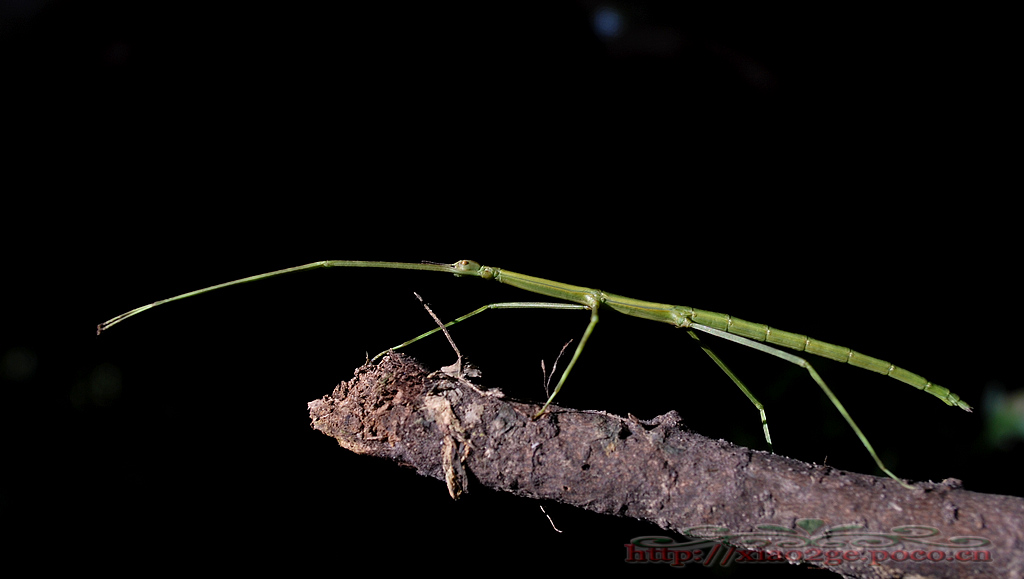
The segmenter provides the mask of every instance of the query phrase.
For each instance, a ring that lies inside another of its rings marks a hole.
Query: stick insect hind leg
[[[777,349],[759,342],[700,324],[691,324],[688,328],[716,336],[766,353],[792,363],[807,370],[811,377],[819,386],[853,430],[876,464],[883,472],[906,488],[913,490],[916,488],[897,477],[884,465],[868,440],[838,399],[809,362],[795,355]],[[746,388],[741,387],[746,393]]]

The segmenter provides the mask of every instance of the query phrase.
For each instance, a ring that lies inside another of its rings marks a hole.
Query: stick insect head
[[[486,279],[490,279],[494,276],[494,272],[492,268],[480,265],[479,263],[471,260],[461,260],[451,265],[456,276],[472,275]]]

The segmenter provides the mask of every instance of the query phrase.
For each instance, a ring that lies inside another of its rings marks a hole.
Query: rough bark
[[[444,480],[454,498],[474,483],[532,498],[555,500],[601,513],[647,520],[689,538],[677,542],[635,541],[636,558],[781,557],[812,563],[848,577],[970,577],[1021,578],[1024,572],[1024,498],[966,492],[956,480],[918,483],[909,491],[890,479],[842,471],[736,446],[686,431],[674,410],[647,423],[598,411],[581,411],[551,406],[541,419],[532,419],[540,407],[505,400],[446,373],[431,373],[407,356],[395,355],[357,370],[353,380],[340,384],[330,396],[308,403],[314,427],[356,453],[385,457],[414,468],[421,474]]]

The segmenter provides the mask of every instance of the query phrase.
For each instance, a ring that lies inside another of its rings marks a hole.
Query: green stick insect
[[[881,470],[906,488],[914,488],[895,476],[882,462],[865,436],[840,402],[808,361],[774,346],[808,353],[887,375],[937,397],[948,405],[971,411],[971,407],[956,394],[917,375],[880,359],[868,356],[847,348],[727,315],[689,307],[650,302],[481,265],[466,259],[452,264],[330,260],[274,271],[204,288],[142,306],[115,317],[97,326],[99,333],[130,317],[157,306],[234,285],[256,281],[289,273],[329,267],[350,267],[404,269],[443,272],[461,276],[473,276],[495,281],[570,303],[528,302],[489,303],[443,326],[448,327],[490,309],[536,308],[591,311],[590,321],[557,385],[535,418],[543,414],[562,388],[597,324],[601,307],[632,316],[670,324],[687,330],[705,352],[730,378],[759,411],[766,442],[772,444],[763,405],[725,364],[698,337],[697,332],[711,335],[755,349],[790,362],[806,370],[850,426]],[[392,348],[400,349],[443,329],[439,327]],[[372,358],[379,359],[386,351]]]

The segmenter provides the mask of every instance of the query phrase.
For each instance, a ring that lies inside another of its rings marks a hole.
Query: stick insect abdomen
[[[776,329],[763,324],[751,322],[720,313],[694,309],[692,322],[711,327],[754,340],[798,351],[803,351],[825,358],[889,376],[935,396],[950,406],[957,406],[965,410],[971,410],[970,406],[961,400],[959,396],[945,388],[932,383],[923,377],[898,367],[886,361],[859,353],[849,348],[814,339],[808,336]]]

